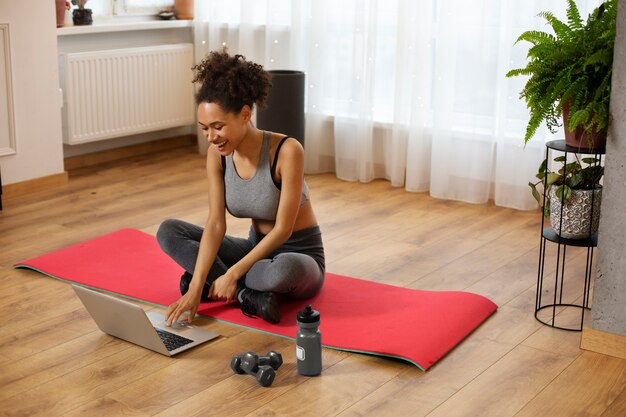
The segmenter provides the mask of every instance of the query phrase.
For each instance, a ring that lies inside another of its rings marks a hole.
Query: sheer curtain
[[[504,78],[509,69],[524,66],[528,44],[513,44],[521,32],[532,29],[549,30],[537,15],[541,11],[550,11],[564,20],[566,0],[523,1],[511,0],[340,0],[197,0],[195,30],[197,60],[209,51],[226,46],[231,53],[240,53],[270,69],[293,69],[306,71],[306,123],[305,148],[307,173],[334,172],[341,180],[366,182],[378,178],[388,179],[392,185],[405,187],[407,191],[429,192],[433,197],[479,203],[493,199],[497,205],[521,209],[535,208],[536,204],[527,187],[544,155],[544,141],[555,138],[545,129],[524,147],[523,138],[528,115],[525,104],[518,96],[526,80]],[[577,1],[583,15],[589,13],[600,1]]]

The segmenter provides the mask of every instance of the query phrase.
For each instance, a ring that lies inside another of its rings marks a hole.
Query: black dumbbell
[[[245,372],[241,367],[241,361],[243,354],[239,354],[232,357],[230,365],[231,369],[237,374],[244,374]]]
[[[231,368],[235,373],[240,374],[247,373],[251,375],[255,375],[258,383],[265,387],[271,385],[275,377],[275,372],[283,363],[281,354],[271,350],[266,356],[259,356],[252,352],[248,352],[234,356],[231,361]]]
[[[267,365],[271,366],[276,371],[283,363],[282,355],[278,352],[274,351],[269,351],[266,356],[259,356],[252,352],[248,352],[234,356],[231,361],[231,368],[235,373],[240,374],[246,373],[242,366],[242,362],[244,359],[248,367],[248,372],[254,372],[258,366]]]

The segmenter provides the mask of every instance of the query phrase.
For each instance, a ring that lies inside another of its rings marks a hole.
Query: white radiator
[[[87,52],[69,53],[65,55],[65,127],[64,142],[71,145],[191,124],[195,123],[192,82],[193,44],[172,44],[166,45]]]

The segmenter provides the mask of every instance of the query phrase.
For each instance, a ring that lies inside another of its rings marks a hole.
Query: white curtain
[[[537,206],[526,183],[533,179],[544,152],[544,141],[559,138],[544,130],[524,147],[522,142],[529,113],[519,95],[525,80],[504,78],[507,70],[525,66],[528,44],[513,44],[520,33],[529,29],[550,30],[537,15],[540,11],[550,11],[565,20],[566,0],[292,0],[196,0],[195,34],[197,59],[201,59],[208,51],[227,46],[230,53],[240,53],[270,69],[292,69],[306,71],[306,123],[305,148],[307,173],[334,172],[340,180],[368,182],[376,178],[384,178],[408,191],[429,192],[433,197],[479,203],[493,199],[496,205],[520,209],[531,209]],[[584,17],[600,2],[595,0],[577,2]]]

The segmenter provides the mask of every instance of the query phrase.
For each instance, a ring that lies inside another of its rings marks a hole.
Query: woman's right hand
[[[192,322],[199,307],[201,299],[202,292],[193,290],[190,288],[188,292],[175,302],[171,304],[168,308],[166,316],[166,325],[169,326],[178,321],[179,317],[189,310],[188,323]]]

